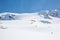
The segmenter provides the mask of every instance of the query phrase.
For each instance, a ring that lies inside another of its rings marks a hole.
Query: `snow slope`
[[[23,13],[23,14],[17,14],[17,13],[9,13],[9,12],[5,12],[5,13],[0,14],[0,16],[1,18],[0,18],[0,40],[60,40],[60,19],[59,16],[57,17],[56,16],[52,16],[49,13],[51,13],[49,11],[36,12],[36,13]],[[43,12],[43,13],[42,12]],[[45,14],[44,14],[45,13]],[[12,18],[11,18],[12,17]]]

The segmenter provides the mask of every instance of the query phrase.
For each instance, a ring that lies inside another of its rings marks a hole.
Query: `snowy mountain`
[[[0,14],[0,39],[3,40],[60,40],[60,9],[56,10],[43,10],[39,12],[31,13],[20,13],[22,14],[15,13],[5,12]]]
[[[49,18],[49,16],[60,18],[60,9],[57,9],[53,10],[43,10],[38,13],[39,15],[43,15],[44,18]]]
[[[39,12],[33,13],[20,13],[22,14],[18,13],[12,13],[8,12],[0,13],[0,20],[32,20],[42,23],[48,24],[53,23],[57,23],[55,22],[60,23],[59,20],[60,22],[60,9],[56,9],[54,10],[43,10]]]
[[[0,16],[0,20],[14,20],[18,19],[18,16],[20,16],[15,14],[15,13],[4,12],[6,13],[1,13]]]

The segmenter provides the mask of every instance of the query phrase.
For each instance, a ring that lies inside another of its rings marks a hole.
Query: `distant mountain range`
[[[26,18],[26,20],[31,19],[31,20],[35,18],[36,18],[36,20],[38,20],[43,23],[52,23],[49,21],[53,20],[51,21],[59,20],[60,22],[60,9],[56,9],[54,10],[43,10],[39,12],[31,13],[12,13],[8,12],[0,13],[0,20],[21,20],[21,19],[25,20]],[[36,17],[37,15],[37,18]],[[47,20],[48,20],[48,21],[47,22]]]

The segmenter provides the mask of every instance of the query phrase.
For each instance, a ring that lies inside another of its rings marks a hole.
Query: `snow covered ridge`
[[[30,17],[36,15],[36,13],[25,13],[19,14],[21,13],[16,13],[4,12],[5,13],[0,13],[0,20],[20,20],[22,18]]]
[[[13,20],[18,19],[17,14],[8,12],[3,12],[5,13],[1,13],[0,16],[0,20]]]
[[[23,14],[19,13],[12,13],[8,12],[0,13],[0,20],[17,20],[22,18],[20,17],[25,17],[23,18],[28,17],[30,17],[35,15],[36,16],[40,16],[41,18],[50,19],[51,19],[50,16],[53,17],[60,18],[60,9],[57,9],[53,10],[43,10],[39,12],[31,13],[21,13]]]
[[[39,12],[38,11],[38,15],[43,15],[44,18],[49,18],[49,16],[60,18],[60,9],[56,9],[54,10],[43,10]]]
[[[31,23],[36,22],[38,22],[47,24],[56,23],[60,23],[59,20],[60,22],[60,9],[57,9],[53,10],[43,10],[39,12],[31,13],[12,13],[8,12],[0,13],[0,20],[5,20],[3,21],[8,20],[22,20],[29,21],[27,20],[34,21]]]

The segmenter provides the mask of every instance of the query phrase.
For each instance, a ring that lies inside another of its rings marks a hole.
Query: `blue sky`
[[[12,12],[19,13],[23,12],[21,13],[34,12],[39,12],[40,10],[44,10],[48,9],[51,10],[55,9],[60,8],[60,0],[0,0],[0,12]]]

